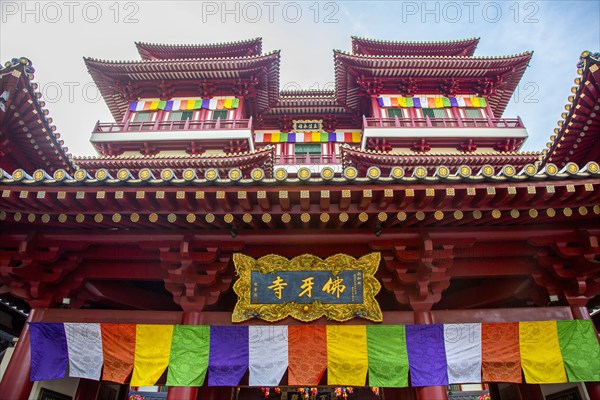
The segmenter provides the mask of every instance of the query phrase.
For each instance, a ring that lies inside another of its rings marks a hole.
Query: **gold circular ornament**
[[[120,169],[117,174],[117,178],[122,181],[127,180],[130,175],[130,171],[127,169]]]
[[[130,216],[130,221],[134,223],[136,223],[138,222],[140,218],[139,214],[135,213],[132,213]]]
[[[311,177],[311,173],[310,169],[306,168],[307,167],[303,167],[298,170],[297,175],[300,180],[306,180],[310,178]]]
[[[439,221],[443,219],[444,217],[444,213],[440,210],[438,210],[434,212],[434,218]]]
[[[119,223],[122,219],[122,218],[121,214],[117,213],[116,213],[112,215],[112,221],[115,223]]]
[[[107,179],[108,175],[107,170],[103,169],[99,169],[101,170],[97,170],[95,174],[95,179],[99,181],[103,181],[103,180]]]
[[[302,213],[300,218],[302,222],[307,223],[310,221],[311,217],[312,216],[308,213]]]
[[[19,212],[15,212],[15,214],[13,216],[14,221],[19,222],[22,218],[22,214]]]
[[[388,214],[384,212],[379,212],[377,216],[378,221],[383,222],[385,222],[388,218]]]
[[[291,215],[288,213],[283,213],[281,217],[282,222],[287,224],[288,223],[291,221]]]
[[[275,179],[281,181],[286,179],[288,175],[287,171],[283,168],[277,168],[274,173]]]
[[[42,181],[45,177],[45,173],[43,170],[39,169],[34,172],[33,177],[36,182],[38,182]]]
[[[158,221],[158,215],[155,213],[151,213],[148,218],[150,222],[154,223]]]
[[[208,223],[213,223],[215,221],[215,217],[214,214],[210,213],[209,213],[205,215],[205,221]]]
[[[103,222],[104,217],[103,214],[98,214],[100,213],[96,214],[95,213],[94,220],[96,223],[100,223]]]
[[[505,165],[507,166],[504,166],[502,171],[505,176],[510,177],[514,176],[516,172],[515,168],[514,167],[510,165]]]
[[[359,221],[364,222],[368,221],[369,217],[367,213],[365,212],[361,212],[358,217]]]
[[[271,214],[267,213],[264,213],[261,218],[264,223],[270,223],[272,221],[272,217]]]
[[[415,216],[417,220],[422,221],[425,219],[425,213],[421,211],[417,211],[419,212],[416,212]]]
[[[29,214],[28,214],[27,218],[28,222],[32,223],[35,222],[36,218],[36,215],[32,213],[31,213]]]
[[[143,168],[145,169],[140,170],[138,174],[138,178],[141,180],[149,180],[152,176],[151,170],[147,168]]]
[[[195,222],[197,217],[196,216],[196,215],[192,213],[188,213],[186,216],[186,221],[191,224]]]
[[[572,162],[569,162],[566,167],[566,170],[571,174],[577,174],[579,171],[578,165]]]
[[[400,179],[404,177],[405,173],[404,169],[401,167],[394,167],[391,172],[391,176],[396,179]]]
[[[462,165],[459,169],[459,175],[464,178],[470,177],[472,172],[470,167]]]
[[[514,219],[516,219],[520,217],[520,213],[519,210],[515,209],[512,209],[510,212],[511,217]]]
[[[547,216],[551,218],[556,216],[556,212],[555,209],[551,208],[547,209],[546,212]]]
[[[322,169],[321,174],[322,179],[326,180],[330,180],[333,179],[335,174],[333,168],[329,167],[326,167]]]
[[[588,209],[586,207],[582,206],[581,205],[578,209],[579,214],[582,216],[586,216],[588,213]]]
[[[572,209],[568,207],[563,209],[563,214],[567,217],[571,217],[573,213]]]
[[[79,223],[83,223],[85,220],[85,215],[83,214],[77,214],[75,218],[76,222]]]
[[[426,177],[427,175],[427,171],[425,167],[419,166],[420,167],[416,167],[414,171],[414,176],[421,179]]]
[[[212,181],[216,180],[218,178],[218,174],[217,170],[211,168],[211,169],[206,170],[205,175],[205,179]]]
[[[21,169],[17,169],[13,172],[12,177],[12,179],[15,181],[20,181],[24,178],[25,174],[23,170]]]
[[[600,215],[600,205],[594,205],[593,208],[593,212],[598,215],[599,213]]]
[[[256,168],[252,170],[251,175],[252,179],[256,181],[259,181],[263,179],[265,175],[265,174],[262,168]]]
[[[539,214],[537,210],[535,209],[531,209],[528,211],[529,217],[533,219],[537,218]]]
[[[457,220],[461,220],[464,216],[463,212],[460,210],[455,210],[453,214],[454,218]]]
[[[598,173],[599,169],[599,167],[598,163],[591,161],[593,162],[589,162],[586,167],[587,171],[593,173]]]
[[[319,215],[321,216],[319,217],[321,222],[326,223],[330,220],[330,215],[327,213],[323,213]]]
[[[58,220],[60,223],[64,223],[68,220],[68,216],[65,214],[60,214],[59,213]]]
[[[241,179],[242,177],[242,173],[240,169],[236,168],[235,169],[231,169],[228,173],[228,175],[229,179],[233,181],[237,181]]]
[[[170,223],[172,223],[176,222],[177,218],[177,215],[173,213],[169,213],[167,217],[167,221]]]
[[[474,219],[478,219],[477,220],[482,218],[482,212],[479,210],[474,210],[472,213]]]
[[[233,222],[234,218],[232,214],[228,213],[224,215],[224,220],[227,224],[231,224]]]
[[[358,170],[354,167],[346,167],[343,172],[343,176],[347,179],[351,180],[356,178],[358,174]]]
[[[346,222],[349,220],[349,215],[345,212],[341,212],[338,217],[340,221],[345,223]]]
[[[247,213],[244,213],[246,214],[243,214],[242,219],[244,223],[249,223],[251,222],[253,218],[251,214]]]
[[[501,211],[497,209],[494,209],[492,212],[492,217],[495,219],[499,219],[501,216]]]
[[[396,216],[399,221],[405,221],[407,218],[407,214],[405,212],[401,211],[399,212],[398,212]]]
[[[194,170],[190,168],[184,170],[182,175],[183,177],[186,181],[190,181],[196,178],[196,174]]]
[[[161,172],[161,179],[165,181],[169,181],[174,178],[174,172],[170,169],[163,169]]]
[[[546,165],[546,173],[549,175],[553,176],[557,174],[558,172],[558,168],[555,164],[551,163],[550,163]]]
[[[53,176],[56,181],[62,181],[66,176],[66,172],[62,169],[60,169],[55,171]]]
[[[378,179],[381,175],[381,170],[377,167],[369,167],[368,171],[367,172],[367,176],[371,179]]]
[[[537,172],[537,168],[535,165],[531,164],[527,164],[524,169],[526,174],[527,175],[531,177],[532,176],[534,176]]]
[[[450,171],[447,167],[443,166],[442,166],[437,169],[437,175],[442,178],[446,178],[449,176],[450,172]]]

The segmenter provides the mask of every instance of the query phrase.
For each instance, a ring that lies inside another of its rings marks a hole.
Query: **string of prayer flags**
[[[162,100],[143,100],[131,102],[128,110],[132,112],[151,111],[161,110],[170,111],[180,111],[206,109],[213,110],[238,109],[239,105],[239,98],[235,97],[229,97],[221,99],[214,98],[208,99],[186,99]]]
[[[103,380],[125,383],[131,373],[131,386],[153,386],[168,367],[167,386],[202,386],[208,372],[208,386],[238,386],[249,369],[249,386],[277,387],[288,370],[288,386],[317,387],[327,367],[329,385],[364,386],[368,375],[368,385],[380,387],[407,387],[410,378],[412,386],[443,386],[456,383],[505,382],[520,383],[523,370],[526,382],[539,384],[590,381],[600,381],[600,349],[591,320],[530,322],[406,325],[254,326],[217,326],[71,323],[30,323],[31,380],[59,379],[68,376],[99,380],[101,369]]]
[[[385,108],[391,107],[396,108],[439,108],[462,107],[466,107],[483,108],[487,107],[487,101],[484,97],[470,96],[453,97],[441,96],[423,96],[407,97],[401,96],[397,97],[391,96],[382,96],[377,98],[378,103],[380,107]]]

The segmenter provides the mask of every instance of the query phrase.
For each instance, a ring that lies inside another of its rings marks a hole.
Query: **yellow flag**
[[[361,141],[361,133],[359,132],[352,132],[352,142],[355,143],[360,143]]]
[[[320,142],[321,137],[320,132],[312,132],[311,138],[312,140],[312,142],[316,142],[316,143]]]
[[[525,379],[528,384],[540,384],[563,383],[567,381],[563,360],[559,345],[556,321],[544,321],[540,322],[519,322],[519,333],[521,360],[521,364],[525,375]]]
[[[368,367],[368,356],[367,347],[366,326],[339,326],[327,326],[327,355],[328,385],[357,386],[364,386],[365,384]]]
[[[136,328],[136,340],[134,360],[134,367],[130,385],[133,386],[153,386],[162,375],[169,364],[170,352],[173,330],[173,325],[150,325],[138,324]]]
[[[231,109],[232,107],[233,99],[231,98],[226,98],[224,102],[224,107],[227,109]]]

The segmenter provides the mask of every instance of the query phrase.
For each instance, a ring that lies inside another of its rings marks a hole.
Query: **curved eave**
[[[130,83],[167,80],[183,82],[188,81],[208,80],[221,81],[227,79],[236,79],[254,77],[261,79],[260,87],[257,98],[257,108],[260,112],[277,102],[279,87],[279,77],[280,51],[275,52],[260,56],[219,59],[131,61],[120,62],[99,60],[90,58],[84,58],[88,70],[116,121],[120,121],[125,113],[129,103],[113,86],[117,81],[124,85]]]
[[[167,44],[140,42],[135,43],[138,52],[143,60],[178,59],[210,58],[257,56],[262,54],[262,37],[256,37],[251,39],[233,42],[205,44]]]
[[[496,117],[501,117],[512,95],[524,73],[534,52],[526,52],[512,56],[490,57],[440,56],[425,57],[421,56],[398,57],[394,56],[376,56],[354,55],[334,49],[335,76],[338,102],[352,109],[356,109],[358,102],[359,88],[355,77],[362,75],[371,78],[400,79],[409,77],[413,79],[466,78],[476,80],[486,78],[494,80],[499,76],[503,76],[503,84],[494,90],[493,94],[488,97],[488,102],[493,110]]]
[[[572,88],[572,94],[569,98],[569,103],[565,105],[565,112],[561,115],[562,119],[558,123],[559,127],[554,129],[554,134],[547,145],[549,149],[544,156],[540,157],[543,164],[550,162],[563,166],[572,161],[580,166],[590,161],[600,162],[600,53],[592,54],[586,50],[579,59],[578,70],[579,77],[575,79],[576,86]]]
[[[0,93],[8,91],[8,99],[5,104],[6,111],[2,113],[2,129],[12,142],[12,147],[32,164],[47,168],[52,171],[61,168],[73,171],[74,167],[58,134],[53,131],[57,128],[48,121],[47,112],[41,105],[41,93],[36,91],[37,84],[33,83],[23,64],[14,64],[4,68],[0,68]]]
[[[472,56],[479,42],[479,38],[471,38],[447,41],[392,41],[380,40],[351,36],[353,54],[372,55],[394,55],[398,56],[411,55],[428,55],[432,56],[441,55]]]

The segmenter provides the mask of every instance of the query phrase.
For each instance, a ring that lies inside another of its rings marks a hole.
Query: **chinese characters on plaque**
[[[232,321],[239,322],[254,318],[270,321],[277,321],[289,316],[304,321],[312,321],[323,316],[339,321],[344,321],[354,318],[363,318],[375,321],[381,321],[381,312],[375,297],[381,287],[374,275],[378,268],[380,260],[380,253],[372,253],[357,259],[341,253],[324,259],[308,254],[289,259],[273,254],[256,259],[240,254],[234,254],[234,261],[239,278],[234,285],[234,290],[239,297],[232,316]]]

